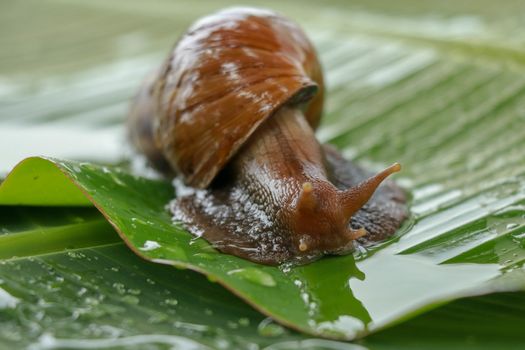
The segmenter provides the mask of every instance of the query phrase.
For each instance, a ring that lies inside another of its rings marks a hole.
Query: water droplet
[[[519,240],[524,239],[525,239],[525,231],[524,233],[520,233],[520,234],[513,235],[513,237],[519,239]]]
[[[178,300],[171,298],[169,299],[165,299],[164,302],[167,306],[168,305],[174,306],[178,305]]]
[[[70,257],[76,259],[80,259],[85,258],[85,255],[82,253],[80,252],[70,251],[66,254]]]
[[[126,186],[126,185],[119,177],[114,171],[112,171],[107,167],[102,167],[102,170],[104,173],[109,175],[115,183],[121,186]]]
[[[72,168],[74,172],[81,172],[82,170],[79,165],[75,164],[70,168]]]
[[[137,223],[141,225],[149,225],[150,223],[141,219],[136,217],[132,217],[131,220],[133,223]]]
[[[284,263],[279,266],[282,272],[285,273],[289,273],[291,271],[292,265],[291,263]]]
[[[285,333],[285,329],[281,326],[273,322],[272,318],[267,318],[262,321],[259,324],[257,329],[259,334],[263,336],[272,337],[280,336],[281,335]]]
[[[113,288],[115,288],[119,294],[125,294],[126,290],[125,291],[125,287],[122,283],[118,283],[116,282],[112,284]]]
[[[135,295],[139,295],[141,294],[141,290],[139,289],[129,289],[126,291],[130,294]]]
[[[157,324],[155,323],[160,323],[165,321],[169,318],[168,315],[161,313],[155,313],[155,314],[149,317],[148,319],[148,323]]]
[[[15,308],[18,303],[19,303],[19,299],[13,296],[6,291],[4,289],[0,288],[0,310],[10,308]]]
[[[506,229],[509,230],[511,230],[519,226],[519,224],[515,223],[510,223],[506,225]]]
[[[84,301],[87,305],[94,306],[98,305],[100,302],[99,300],[93,297],[88,297],[84,299]]]
[[[309,298],[310,300],[308,293],[304,292],[302,292],[301,295],[301,297],[303,301],[305,304],[309,304]]]
[[[130,295],[126,295],[121,298],[122,302],[123,301],[130,304],[137,305],[139,302],[139,298],[135,297],[137,296]]]
[[[210,329],[208,326],[204,325],[177,321],[173,323],[176,328],[181,328],[193,331],[204,332],[210,331]]]
[[[251,321],[247,318],[243,317],[244,318],[240,318],[238,322],[240,324],[238,325],[245,326],[249,326],[250,322]]]
[[[238,328],[238,324],[234,322],[230,321],[228,321],[227,324],[228,328],[232,329],[236,329]]]
[[[148,240],[144,242],[143,247],[139,248],[139,250],[144,251],[149,251],[157,249],[161,247],[161,246],[158,242],[150,240]]]
[[[269,273],[265,272],[258,268],[243,268],[239,269],[228,271],[228,275],[233,275],[238,276],[244,279],[249,281],[263,286],[272,287],[276,285],[276,283],[272,276]]]

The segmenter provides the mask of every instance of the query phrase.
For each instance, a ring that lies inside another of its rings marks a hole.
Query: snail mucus
[[[323,107],[324,89],[322,71],[313,46],[299,26],[287,18],[268,10],[232,7],[196,21],[179,40],[160,69],[147,79],[133,102],[128,122],[130,138],[135,147],[158,169],[175,175],[176,197],[169,206],[175,222],[179,222],[194,235],[204,238],[220,251],[261,263],[272,265],[290,261],[305,263],[327,254],[346,254],[353,251],[355,244],[367,244],[390,237],[407,217],[405,194],[390,180],[379,186],[387,176],[400,170],[397,163],[374,175],[346,160],[332,146],[319,144],[313,133],[319,123]]]

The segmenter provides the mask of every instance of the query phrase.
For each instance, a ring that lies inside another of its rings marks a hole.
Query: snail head
[[[293,245],[296,249],[298,255],[311,255],[320,253],[343,254],[353,249],[353,241],[367,234],[364,228],[354,229],[350,227],[351,217],[370,199],[377,188],[388,176],[400,170],[401,166],[396,163],[353,187],[345,190],[339,190],[329,182],[321,181],[303,182],[290,213],[294,218],[290,221],[294,227],[290,228],[298,234],[292,235],[294,240]]]

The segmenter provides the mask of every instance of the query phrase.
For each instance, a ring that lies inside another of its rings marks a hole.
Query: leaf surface
[[[192,236],[172,223],[166,207],[173,193],[169,183],[133,176],[120,169],[81,163],[38,158],[30,158],[21,163],[0,187],[0,204],[6,192],[7,204],[12,204],[13,192],[20,188],[35,194],[25,204],[22,195],[17,204],[45,206],[48,196],[36,194],[40,191],[55,193],[55,189],[49,185],[40,188],[37,175],[43,167],[51,173],[51,167],[55,167],[54,176],[58,178],[48,184],[58,183],[61,190],[82,192],[104,215],[126,243],[136,254],[149,261],[191,269],[204,274],[212,281],[217,281],[260,311],[286,325],[311,334],[334,338],[353,339],[381,329],[456,298],[487,293],[493,291],[509,291],[518,290],[524,287],[523,273],[519,270],[510,273],[522,277],[499,279],[512,265],[512,261],[507,261],[507,265],[489,260],[474,263],[458,255],[453,263],[439,264],[422,254],[404,253],[417,226],[413,226],[396,242],[361,257],[356,262],[354,256],[328,257],[314,263],[298,267],[287,266],[273,267],[260,265],[214,250],[206,241]],[[16,242],[4,247],[15,253]],[[489,253],[498,254],[498,250],[491,249]],[[79,205],[85,203],[77,195]],[[474,247],[483,253],[483,246]],[[501,253],[505,254],[507,249],[502,246]],[[522,248],[513,248],[520,253]],[[75,204],[68,201],[65,205]]]
[[[5,256],[4,238],[22,235],[42,243],[55,236],[53,249],[46,246],[23,256],[0,260],[0,348],[58,349],[94,348],[101,349],[171,349],[244,348],[257,347],[263,349],[346,349],[353,350],[402,348],[407,349],[492,349],[504,345],[506,349],[521,349],[523,342],[523,311],[524,293],[502,293],[460,300],[352,344],[313,338],[290,331],[269,320],[224,289],[199,274],[143,261],[131,252],[95,208],[51,207],[4,207],[0,214],[3,230],[0,236],[0,252]],[[71,245],[78,229],[84,226],[92,226],[93,240],[90,244],[80,248]],[[71,235],[56,236],[57,231],[68,231]],[[105,237],[105,241],[100,241],[98,237]]]

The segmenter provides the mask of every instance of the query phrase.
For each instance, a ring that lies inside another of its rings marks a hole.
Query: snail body
[[[365,235],[371,240],[384,238],[394,233],[406,216],[404,193],[391,182],[381,188],[372,199],[374,192],[386,177],[401,168],[396,164],[373,176],[345,160],[332,148],[319,144],[314,133],[321,116],[324,90],[322,72],[313,47],[299,27],[294,23],[270,11],[254,9],[237,8],[223,11],[196,22],[180,40],[160,71],[147,81],[135,99],[128,123],[132,142],[159,169],[169,169],[178,175],[175,184],[178,196],[170,205],[174,220],[182,223],[190,232],[207,240],[221,251],[266,264],[276,264],[292,260],[307,262],[326,254],[344,254],[352,251],[356,240]]]

